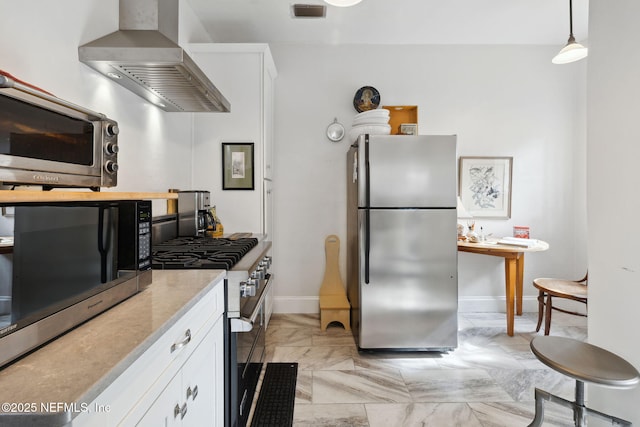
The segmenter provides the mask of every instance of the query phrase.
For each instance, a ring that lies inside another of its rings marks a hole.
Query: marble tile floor
[[[448,353],[376,353],[358,352],[352,334],[344,330],[340,324],[331,324],[325,333],[320,331],[318,315],[298,314],[273,314],[267,330],[267,349],[266,362],[298,362],[298,376],[294,414],[294,427],[354,426],[373,427],[420,426],[469,426],[474,427],[527,426],[534,417],[534,388],[538,387],[570,400],[574,400],[574,381],[546,367],[530,351],[529,342],[536,334],[537,313],[527,313],[516,317],[514,337],[507,336],[504,313],[466,313],[459,315],[458,348]],[[551,334],[584,340],[587,336],[586,318],[554,313]],[[571,411],[550,403],[545,409],[545,426],[573,426]]]

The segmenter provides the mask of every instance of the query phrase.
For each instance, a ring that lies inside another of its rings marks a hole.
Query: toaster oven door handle
[[[265,279],[265,284],[261,293],[257,304],[254,310],[249,317],[231,318],[230,321],[231,328],[231,332],[248,332],[252,330],[254,322],[260,313],[260,310],[263,305],[266,296],[270,289],[271,285],[271,274],[268,274]]]

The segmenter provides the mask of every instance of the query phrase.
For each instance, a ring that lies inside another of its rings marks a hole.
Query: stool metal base
[[[537,427],[541,426],[544,418],[544,400],[552,402],[573,410],[574,423],[576,427],[587,427],[586,418],[587,414],[609,421],[614,425],[628,426],[632,426],[631,422],[588,408],[584,405],[584,383],[576,379],[575,397],[575,401],[573,402],[567,400],[540,389],[535,388],[535,417],[529,427]]]

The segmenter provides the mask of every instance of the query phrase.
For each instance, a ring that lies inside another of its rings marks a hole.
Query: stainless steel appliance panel
[[[410,136],[362,135],[358,142],[358,155],[359,207],[456,207],[456,137],[452,135],[434,136]],[[367,183],[369,187],[369,199],[367,205]],[[369,144],[364,142],[368,138]]]
[[[178,236],[196,236],[204,233],[209,222],[204,220],[206,215],[210,215],[209,211],[210,205],[210,191],[178,191]]]
[[[444,209],[428,210],[406,209],[372,209],[368,215],[370,223],[366,225],[367,217],[366,211],[359,211],[359,303],[360,321],[357,341],[360,349],[448,349],[457,347],[457,263],[456,218],[455,210]],[[367,243],[365,229],[370,229]]]

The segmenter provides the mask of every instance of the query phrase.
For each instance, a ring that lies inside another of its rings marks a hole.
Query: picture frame
[[[223,190],[254,190],[254,143],[250,142],[222,142],[222,184]]]
[[[405,135],[417,135],[418,133],[417,124],[409,123],[402,123],[404,124],[400,124],[400,128],[399,130],[400,134]]]
[[[471,216],[476,218],[509,219],[511,215],[511,199],[512,169],[513,157],[459,157],[459,195],[464,206]]]

